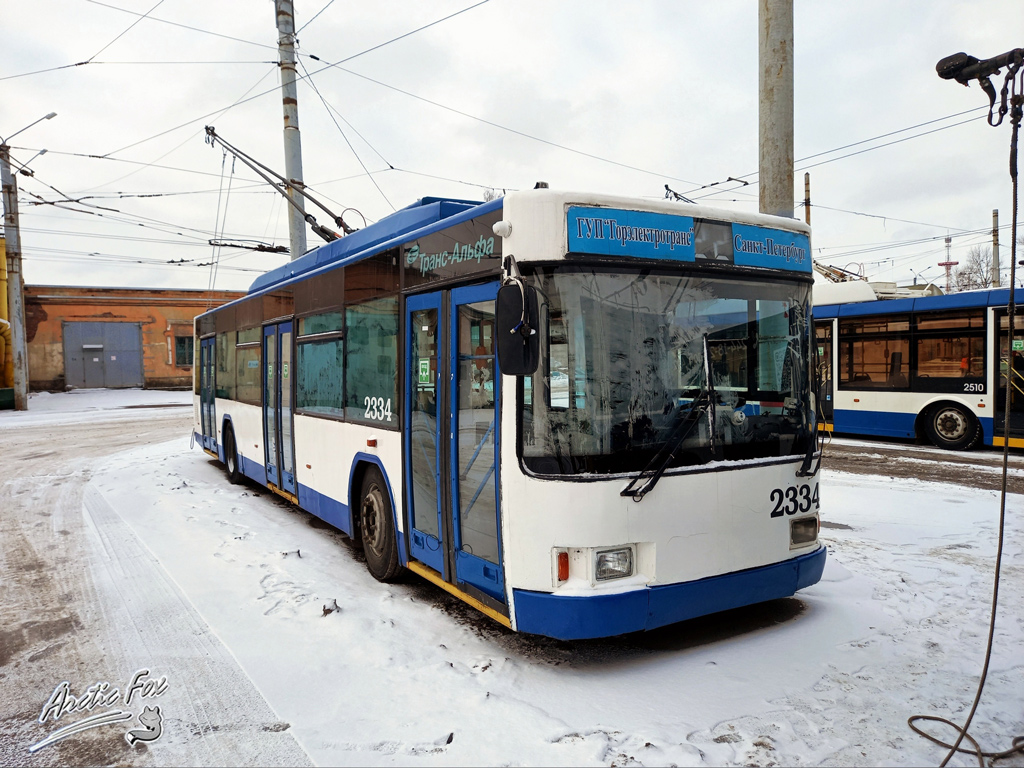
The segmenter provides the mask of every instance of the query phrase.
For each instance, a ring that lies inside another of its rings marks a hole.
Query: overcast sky
[[[427,195],[479,199],[489,189],[513,191],[546,180],[552,187],[662,198],[665,184],[701,202],[749,211],[757,210],[757,4],[753,0],[617,2],[606,0],[404,0],[295,0],[300,58],[299,114],[305,182],[352,225],[362,226]],[[288,246],[284,200],[248,170],[203,141],[207,123],[234,145],[283,173],[282,113],[273,0],[0,0],[0,136],[6,138],[53,110],[58,115],[11,138],[13,158],[36,172],[18,177],[26,283],[207,288],[211,283],[212,237]],[[985,93],[937,77],[935,62],[960,50],[983,59],[1024,45],[1024,4],[1019,0],[795,1],[795,203],[803,199],[803,169],[811,170],[814,257],[883,280],[942,279],[946,234],[953,235],[952,259],[963,261],[971,247],[991,245],[992,209],[1000,209],[1002,263],[1010,264],[1009,122],[990,128]],[[287,256],[221,248],[214,287],[245,290],[258,273],[283,263]]]

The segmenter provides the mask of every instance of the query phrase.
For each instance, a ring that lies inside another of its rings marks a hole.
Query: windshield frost
[[[538,372],[523,384],[522,455],[525,468],[540,474],[625,473],[642,470],[667,441],[680,439],[677,427],[706,386],[704,335],[714,391],[714,440],[709,415],[685,436],[669,467],[704,464],[710,461],[802,455],[809,445],[811,416],[807,380],[809,286],[805,283],[642,272],[603,272],[585,268],[546,268],[527,278],[539,290],[543,357]]]

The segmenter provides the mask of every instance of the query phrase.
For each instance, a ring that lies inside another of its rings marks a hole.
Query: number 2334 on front
[[[809,512],[812,507],[816,510],[820,509],[819,485],[815,483],[813,488],[809,485],[791,486],[785,489],[775,488],[770,493],[770,501],[773,506],[770,517],[777,517]]]

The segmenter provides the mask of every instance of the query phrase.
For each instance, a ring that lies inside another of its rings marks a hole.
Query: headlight
[[[819,528],[819,520],[816,514],[815,516],[791,520],[791,548],[805,546],[817,540]]]
[[[612,549],[595,552],[595,580],[600,581],[631,576],[633,572],[633,556],[631,546],[622,548]]]

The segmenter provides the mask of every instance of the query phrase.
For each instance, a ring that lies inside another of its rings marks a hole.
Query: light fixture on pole
[[[34,171],[28,167],[35,159],[47,153],[49,151],[45,148],[40,150],[28,161],[24,163],[16,163],[19,167],[19,174],[30,177],[34,176]]]
[[[21,252],[17,197],[16,177],[11,173],[9,140],[27,129],[44,120],[49,120],[56,116],[56,112],[51,112],[5,138],[0,137],[0,179],[2,187],[8,280],[7,303],[9,321],[11,325],[14,366],[14,401],[16,410],[27,410],[29,373],[24,305]]]

